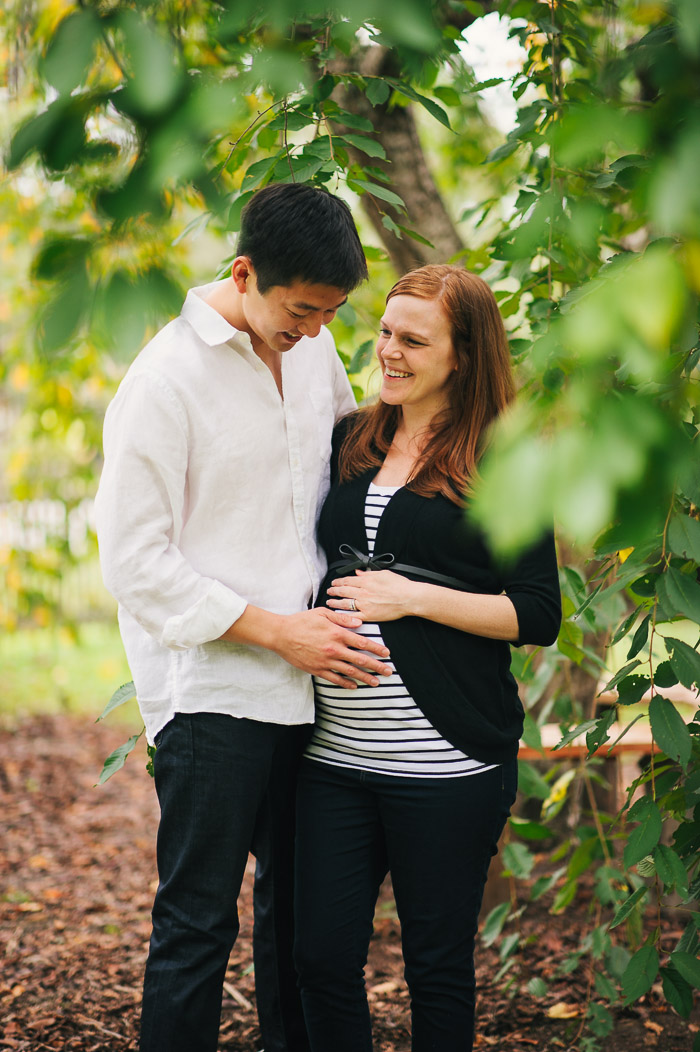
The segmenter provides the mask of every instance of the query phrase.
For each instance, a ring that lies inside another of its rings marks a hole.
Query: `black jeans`
[[[250,850],[257,858],[254,892],[254,959],[259,1020],[265,1052],[309,1052],[292,959],[293,927],[292,898],[294,818],[294,790],[299,758],[309,734],[309,726],[284,727],[216,713],[177,714],[160,734],[153,766],[161,812],[157,844],[159,883],[153,909],[153,928],[145,973],[140,1052],[217,1052],[223,984],[229,955],[239,930],[237,901]]]
[[[517,770],[515,761],[480,774],[452,779],[417,779],[375,774],[304,760],[299,778],[297,804],[296,938],[295,955],[312,1052],[372,1052],[372,1037],[363,977],[378,890],[387,870],[391,871],[394,894],[401,925],[405,975],[411,996],[413,1052],[469,1052],[473,1043],[475,988],[473,956],[480,904],[489,864],[516,794]]]

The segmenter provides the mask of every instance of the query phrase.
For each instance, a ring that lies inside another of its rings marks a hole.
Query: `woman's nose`
[[[401,354],[400,348],[390,339],[380,351],[382,358],[388,357],[394,359]]]

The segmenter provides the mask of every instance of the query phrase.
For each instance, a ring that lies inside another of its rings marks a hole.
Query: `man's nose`
[[[316,337],[320,332],[322,321],[321,317],[317,315],[310,315],[298,322],[297,329],[305,335],[309,337]]]

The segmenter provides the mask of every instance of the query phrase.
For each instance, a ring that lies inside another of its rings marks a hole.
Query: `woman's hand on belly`
[[[333,580],[332,585],[328,590],[328,607],[335,610],[355,613],[365,622],[379,622],[399,619],[416,613],[416,602],[421,585],[389,570],[371,571],[358,570],[354,575]]]

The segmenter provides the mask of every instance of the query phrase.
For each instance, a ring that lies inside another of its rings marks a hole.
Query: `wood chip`
[[[224,981],[223,986],[224,991],[235,1001],[242,1007],[248,1011],[253,1011],[254,1007],[252,1003],[233,986],[228,981]]]

